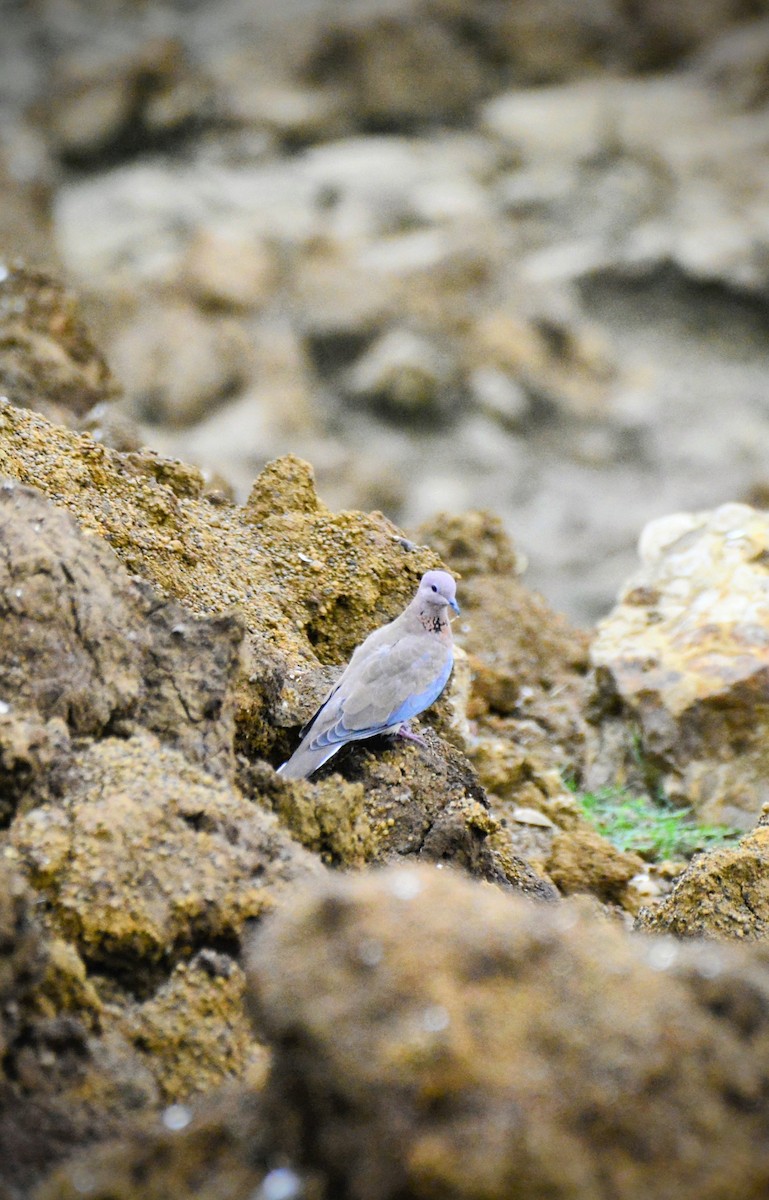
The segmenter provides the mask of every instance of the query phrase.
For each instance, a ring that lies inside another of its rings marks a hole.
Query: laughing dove
[[[371,633],[356,650],[339,680],[302,732],[302,739],[296,751],[277,771],[286,779],[307,778],[347,743],[397,731],[411,719],[434,703],[445,687],[453,666],[453,642],[448,609],[460,612],[455,598],[456,584],[451,574],[434,569],[423,575],[415,597],[397,619]]]

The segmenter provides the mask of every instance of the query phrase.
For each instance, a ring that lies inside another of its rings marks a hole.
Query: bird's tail
[[[309,778],[314,772],[338,751],[339,745],[326,746],[313,749],[302,742],[292,756],[279,767],[277,772],[285,779],[294,780]]]

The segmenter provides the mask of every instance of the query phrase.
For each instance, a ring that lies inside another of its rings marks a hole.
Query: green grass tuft
[[[607,788],[591,793],[575,792],[577,800],[590,823],[620,850],[635,852],[648,861],[689,858],[698,851],[735,841],[743,832],[726,826],[698,824],[691,809],[675,807],[664,800],[657,801],[641,796],[633,796],[623,789]]]

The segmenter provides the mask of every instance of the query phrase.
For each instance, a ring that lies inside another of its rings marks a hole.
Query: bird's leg
[[[414,732],[410,727],[409,722],[403,722],[395,732],[395,736],[403,738],[406,740],[412,741],[427,749],[427,741],[419,734]]]

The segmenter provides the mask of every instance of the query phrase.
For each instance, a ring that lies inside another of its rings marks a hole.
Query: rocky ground
[[[735,500],[765,501],[769,444],[764,381],[769,360],[766,337],[769,17],[762,0],[717,0],[687,5],[488,0],[297,0],[273,6],[243,0],[108,6],[41,0],[34,6],[6,5],[1,63],[0,251],[61,269],[78,290],[124,395],[87,419],[113,445],[148,443],[219,475],[242,501],[257,471],[273,457],[293,450],[314,463],[321,497],[333,507],[378,508],[407,529],[444,512],[491,506],[530,561],[530,579],[559,609],[588,624],[607,611],[632,564],[637,531],[653,516]]]
[[[480,3],[416,0],[115,6],[8,6],[0,49],[0,246],[0,1113],[0,1200],[400,1200],[429,1196],[521,1200],[759,1200],[769,1190],[769,759],[769,518],[766,513],[767,29],[760,5],[730,0],[694,7]],[[420,723],[426,746],[378,739],[341,753],[310,782],[285,782],[273,771],[357,642],[401,608],[424,570],[439,564],[459,575],[456,670],[442,699]],[[588,823],[568,785],[626,787],[741,828],[741,839],[674,864],[616,848]]]

